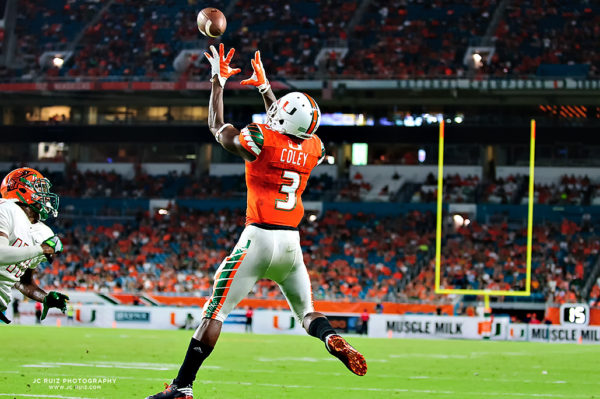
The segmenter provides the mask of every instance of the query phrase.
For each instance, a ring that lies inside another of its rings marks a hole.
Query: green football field
[[[244,334],[223,334],[217,347],[200,372],[194,386],[195,398],[308,398],[312,399],[349,398],[600,398],[600,379],[598,375],[600,360],[600,348],[587,345],[465,341],[374,339],[349,337],[349,341],[366,356],[370,369],[365,377],[354,376],[337,360],[327,354],[321,342],[309,336],[284,336]],[[21,398],[143,398],[162,389],[164,384],[175,376],[191,335],[191,331],[174,331],[4,326],[0,330],[4,350],[0,358],[0,397]]]

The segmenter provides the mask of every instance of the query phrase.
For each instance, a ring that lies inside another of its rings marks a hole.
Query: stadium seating
[[[469,69],[463,62],[467,48],[480,42],[488,30],[498,3],[493,0],[424,2],[419,0],[391,1],[372,0],[361,14],[356,2],[346,0],[273,2],[258,4],[245,0],[238,0],[231,8],[225,42],[238,50],[237,64],[246,66],[255,49],[261,49],[266,68],[272,78],[331,76],[393,78],[424,77],[466,77]],[[196,29],[195,16],[201,5],[195,1],[179,0],[116,0],[102,14],[97,22],[87,28],[72,57],[62,69],[49,67],[43,71],[49,77],[57,76],[106,78],[127,77],[154,79],[206,78],[208,67],[204,62],[195,62],[185,71],[176,74],[172,63],[180,50],[213,44],[212,39],[205,42]],[[502,15],[493,38],[495,52],[478,73],[496,77],[530,75],[565,75],[594,77],[599,75],[600,55],[596,50],[600,7],[599,3],[580,0],[570,2],[518,0],[510,3]],[[72,42],[104,5],[94,0],[38,1],[25,0],[20,2],[16,29],[19,67],[1,73],[30,78],[42,72],[37,60],[44,51],[61,48]],[[320,49],[332,46],[347,46],[350,50],[344,58],[334,51],[326,56],[324,65],[316,65]],[[225,9],[230,2],[214,0],[201,4]]]
[[[528,200],[527,196],[523,196],[525,191],[528,180],[525,176],[519,175],[515,176],[511,175],[505,178],[500,178],[488,184],[483,189],[483,202],[498,204],[512,204],[517,203],[522,195],[524,202]]]
[[[345,62],[343,75],[373,75],[392,78],[435,76],[462,76],[466,69],[462,60],[471,39],[483,36],[492,14],[495,2],[491,1],[465,1],[457,2],[437,1],[433,2],[411,1],[378,1],[371,1],[368,10],[355,28],[353,37],[357,42],[353,47],[351,54]]]
[[[83,172],[69,168],[66,174],[41,170],[53,182],[54,188],[61,196],[87,198],[171,198],[194,199],[245,198],[245,181],[243,175],[196,177],[190,174],[172,172],[161,175],[149,175],[137,167],[135,177],[127,178],[115,172],[89,171]],[[313,176],[309,181],[304,196],[305,200],[336,201],[368,201],[383,202],[398,201],[403,197],[410,203],[434,203],[437,197],[437,178],[431,174],[423,181],[414,181],[391,170],[384,170],[366,178],[358,171],[349,178],[342,176],[335,179],[325,174]],[[444,203],[528,204],[528,175],[511,175],[491,181],[482,181],[478,176],[453,174],[444,178]],[[586,176],[563,175],[555,180],[549,180],[535,185],[535,203],[542,205],[600,205],[600,185]],[[1,175],[7,174],[9,170],[0,171]]]
[[[535,197],[536,203],[542,204],[577,205],[589,204],[592,187],[590,180],[587,176],[579,177],[565,175],[561,177],[560,182],[549,184],[536,184],[535,189]],[[522,202],[526,204],[527,198],[523,198]]]
[[[57,226],[67,248],[64,256],[39,274],[43,285],[108,292],[148,292],[209,294],[214,271],[232,248],[245,223],[242,210],[211,212],[193,211],[171,207],[168,214],[138,214],[137,218],[97,224],[75,219],[59,219]],[[435,219],[433,213],[413,211],[402,216],[382,218],[363,214],[353,215],[336,211],[328,211],[314,222],[305,221],[301,229],[304,259],[309,268],[315,298],[330,300],[418,301],[447,300],[434,294],[434,265]],[[523,227],[502,222],[483,225],[473,224],[448,233],[443,245],[442,286],[447,288],[500,289],[522,290],[525,279],[525,231]],[[561,303],[579,298],[582,283],[589,274],[597,259],[600,241],[591,228],[565,220],[561,223],[549,223],[535,228],[532,287],[532,300]],[[265,280],[258,283],[250,297],[280,299],[281,295],[276,284]]]
[[[590,293],[590,297],[589,302],[590,306],[599,307],[600,309],[600,281],[598,281],[592,288],[591,292]]]
[[[448,176],[444,180],[444,202],[459,203],[473,203],[477,202],[476,198],[476,194],[479,187],[479,177],[470,175],[465,177],[464,178],[457,174]],[[412,195],[411,202],[415,203],[422,202],[434,202],[437,197],[437,179],[431,173],[425,181],[418,185],[418,190]]]
[[[519,75],[568,75],[599,76],[600,55],[597,50],[600,4],[595,1],[580,0],[565,2],[554,0],[535,1],[527,0],[511,1],[495,34],[496,54],[486,67],[486,72],[496,76]],[[567,68],[547,68],[546,72],[540,67],[548,64],[553,65],[559,64],[563,66],[571,65],[571,71]],[[572,68],[577,65],[584,66],[584,68]]]
[[[99,21],[92,26],[88,27],[79,45],[73,62],[61,72],[71,76],[136,76],[150,78],[161,76],[168,78],[173,69],[173,59],[191,38],[196,38],[198,34],[195,24],[195,6],[189,5],[187,1],[165,0],[144,1],[138,0],[117,0],[102,15]]]
[[[39,58],[44,51],[55,50],[65,50],[67,44],[73,40],[86,24],[101,8],[101,3],[93,0],[71,0],[67,1],[51,0],[40,1],[24,0],[19,2],[16,28],[15,32],[18,42],[17,47],[17,58],[21,64],[19,69],[14,72],[20,75],[32,76],[41,70],[39,63]],[[48,70],[50,75],[56,75],[59,70],[52,68]]]

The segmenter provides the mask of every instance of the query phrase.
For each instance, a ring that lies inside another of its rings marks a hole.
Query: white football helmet
[[[275,102],[271,104],[267,112],[267,118],[266,123],[271,129],[281,133],[292,135],[304,139],[310,139],[319,126],[321,118],[321,114],[318,106],[312,97],[304,93],[298,92],[292,92],[282,97]]]

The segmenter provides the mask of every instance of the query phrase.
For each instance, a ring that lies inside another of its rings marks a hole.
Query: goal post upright
[[[471,289],[457,289],[441,288],[441,250],[442,228],[443,204],[443,178],[444,156],[445,124],[443,120],[440,122],[439,129],[438,179],[437,192],[435,264],[435,294],[483,295],[486,302],[489,301],[489,296],[530,296],[531,293],[532,255],[534,185],[535,153],[536,131],[536,123],[533,118],[530,123],[530,150],[529,173],[528,198],[527,227],[526,266],[526,287],[524,291],[501,290]]]
[[[440,289],[441,271],[440,265],[441,263],[441,244],[442,222],[443,188],[443,177],[444,155],[444,139],[445,121],[443,117],[439,125],[439,139],[438,162],[437,202],[436,221],[436,230],[435,275],[435,291],[437,294]]]

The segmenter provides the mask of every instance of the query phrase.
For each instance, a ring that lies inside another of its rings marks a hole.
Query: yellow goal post
[[[440,287],[441,279],[441,249],[443,205],[443,188],[445,121],[441,121],[439,127],[439,143],[438,166],[437,195],[436,234],[435,269],[435,294],[481,295],[484,295],[487,304],[489,296],[530,296],[531,292],[531,267],[532,245],[533,214],[534,194],[535,140],[536,142],[536,122],[532,119],[530,125],[530,151],[529,174],[528,206],[527,225],[526,271],[526,289],[523,291],[501,290],[471,289],[452,289]]]

